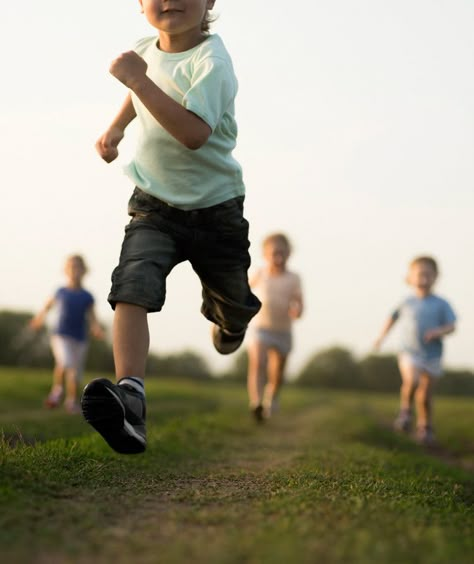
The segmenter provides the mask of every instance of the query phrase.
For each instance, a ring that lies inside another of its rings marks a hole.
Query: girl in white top
[[[263,254],[265,265],[250,277],[250,286],[262,303],[261,309],[252,321],[248,347],[249,364],[248,369],[248,391],[250,407],[257,421],[262,421],[276,410],[278,393],[282,383],[286,362],[292,347],[292,321],[301,317],[303,310],[303,301],[300,277],[285,268],[291,252],[290,242],[282,232],[268,235],[263,242]]]

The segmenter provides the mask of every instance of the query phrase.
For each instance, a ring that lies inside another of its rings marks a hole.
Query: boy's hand
[[[95,147],[102,159],[109,163],[116,159],[118,155],[118,151],[117,147],[120,142],[124,136],[123,130],[117,127],[111,127],[97,140]]]
[[[129,88],[133,90],[135,85],[141,81],[146,76],[147,64],[140,56],[133,51],[129,51],[122,54],[116,59],[112,63],[109,70],[111,74]]]
[[[431,342],[431,341],[439,339],[442,335],[439,330],[440,329],[430,329],[425,332],[424,337],[424,342],[427,343]]]

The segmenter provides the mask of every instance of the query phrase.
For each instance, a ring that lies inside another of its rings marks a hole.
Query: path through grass
[[[436,412],[441,448],[429,453],[406,438],[394,435],[388,427],[398,402],[396,397],[285,389],[279,416],[265,425],[257,426],[246,413],[245,390],[237,386],[165,380],[150,381],[147,387],[149,418],[149,448],[144,456],[127,457],[114,454],[80,417],[42,410],[41,401],[49,385],[49,374],[0,371],[0,425],[5,435],[0,447],[0,552],[7,562],[57,563],[68,562],[257,564],[266,563],[421,563],[471,563],[474,550],[474,412],[471,400],[437,399]]]

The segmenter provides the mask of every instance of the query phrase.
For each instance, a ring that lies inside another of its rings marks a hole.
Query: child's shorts
[[[254,342],[256,341],[262,344],[267,348],[275,349],[283,355],[288,355],[292,348],[292,335],[290,331],[277,331],[260,328],[253,328],[249,339]]]
[[[72,369],[76,371],[76,380],[81,382],[88,345],[87,341],[79,341],[70,337],[56,334],[51,337],[51,348],[56,364],[67,369]]]
[[[437,357],[428,359],[415,354],[406,352],[399,353],[399,362],[400,366],[407,364],[411,366],[414,366],[422,372],[428,373],[431,376],[437,378],[441,377],[443,373],[441,362],[441,358]]]
[[[165,301],[167,276],[176,265],[188,260],[200,279],[202,286],[202,314],[211,321],[231,332],[239,332],[246,329],[251,318],[259,311],[261,304],[251,291],[248,282],[248,270],[250,263],[248,232],[249,226],[243,215],[243,197],[237,197],[211,207],[186,211],[174,207],[136,188],[129,202],[129,214],[133,217],[126,227],[119,263],[112,275],[112,286],[108,301],[114,309],[117,302],[142,306],[149,312],[160,311]]]

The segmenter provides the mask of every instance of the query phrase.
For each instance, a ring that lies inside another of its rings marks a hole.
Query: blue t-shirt
[[[58,289],[55,295],[55,302],[58,308],[58,318],[53,333],[58,335],[70,337],[82,342],[87,339],[87,312],[94,302],[93,296],[86,290],[82,288],[74,289],[63,287]]]
[[[435,295],[431,294],[423,298],[415,296],[408,297],[392,314],[392,319],[397,320],[399,319],[401,323],[401,351],[418,356],[424,359],[429,359],[440,358],[442,355],[442,339],[433,340],[427,343],[424,340],[424,336],[428,330],[456,322],[456,316],[449,303],[445,300]]]

